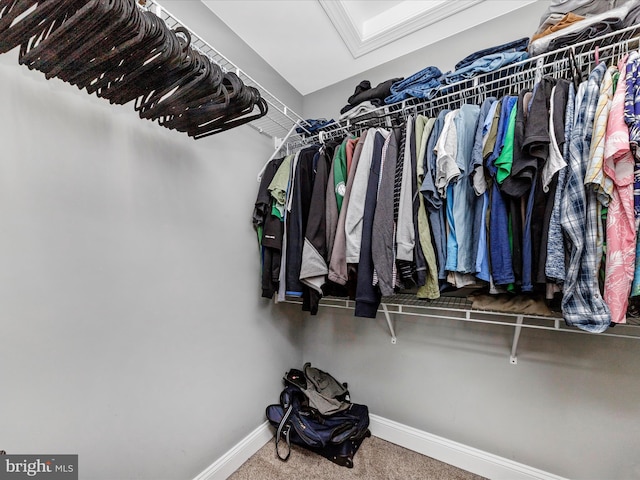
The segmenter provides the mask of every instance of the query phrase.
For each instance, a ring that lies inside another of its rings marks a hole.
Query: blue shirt
[[[489,203],[489,195],[486,189],[486,181],[483,174],[482,179],[484,190],[478,195],[479,191],[476,189],[476,197],[474,200],[474,208],[472,257],[475,258],[475,268],[476,276],[480,279],[488,282],[490,278],[487,244],[486,216]],[[485,100],[481,106],[472,154],[472,159],[473,167],[479,167],[483,168],[483,142],[490,128],[492,118],[497,106],[497,100],[494,96]],[[474,185],[478,182],[474,177]]]
[[[490,202],[491,207],[490,224],[490,244],[491,274],[496,285],[505,285],[515,282],[515,277],[513,268],[511,248],[509,238],[509,226],[507,209],[495,177],[497,170],[494,162],[501,153],[511,111],[517,101],[517,96],[508,96],[503,99],[498,126],[498,132],[494,149],[487,162],[487,167],[493,179]]]
[[[473,160],[472,155],[480,108],[476,105],[465,104],[461,106],[458,116],[454,120],[457,132],[457,148],[456,163],[460,169],[461,173],[453,187],[453,214],[457,239],[457,262],[456,271],[462,273],[476,273],[473,243],[474,203],[475,195],[472,183]]]

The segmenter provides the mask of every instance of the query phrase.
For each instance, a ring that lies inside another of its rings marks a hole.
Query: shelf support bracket
[[[517,350],[519,339],[521,333],[523,321],[523,315],[518,315],[516,320],[516,324],[515,328],[510,357],[510,362],[513,366],[517,364]]]
[[[386,304],[385,303],[381,303],[382,308],[386,319],[391,336],[391,342],[394,346],[397,342],[397,339],[394,327]]]

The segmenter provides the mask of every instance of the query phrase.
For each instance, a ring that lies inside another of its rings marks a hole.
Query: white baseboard
[[[566,480],[565,478],[508,459],[434,435],[376,415],[370,414],[370,428],[372,435],[403,447],[446,463],[493,480]]]
[[[266,421],[258,427],[226,453],[192,480],[223,480],[227,478],[234,472],[248,459],[253,455],[271,439],[273,438],[273,433],[269,427],[269,422]]]
[[[374,436],[435,459],[493,480],[568,480],[563,477],[553,474],[471,447],[408,426],[370,413],[370,430]],[[230,450],[192,480],[225,480],[273,437],[273,432],[269,427],[269,423],[266,421]]]

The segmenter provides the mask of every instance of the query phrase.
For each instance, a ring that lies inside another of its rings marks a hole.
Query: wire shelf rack
[[[400,102],[383,106],[352,119],[337,121],[323,128],[318,132],[304,138],[300,136],[288,139],[286,143],[293,150],[307,144],[349,133],[358,134],[368,127],[383,125],[389,117],[403,118],[411,114],[424,114],[428,116],[436,116],[444,108],[455,109],[466,103],[480,104],[486,98],[492,96],[499,98],[505,95],[516,95],[524,88],[532,88],[534,84],[544,76],[565,77],[570,70],[570,56],[574,57],[580,74],[584,80],[591,69],[595,68],[596,60],[611,63],[630,51],[640,48],[640,25],[635,25],[602,36],[538,55],[503,67],[494,71],[481,74],[433,90],[428,98],[409,98]]]

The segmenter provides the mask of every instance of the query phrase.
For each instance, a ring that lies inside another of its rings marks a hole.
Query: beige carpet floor
[[[381,480],[481,480],[484,478],[372,436],[365,439],[354,457],[354,467],[350,469],[339,466],[320,456],[299,447],[293,446],[290,458],[287,462],[280,461],[275,454],[275,442],[271,440],[229,477],[229,480],[350,480],[354,479]]]

